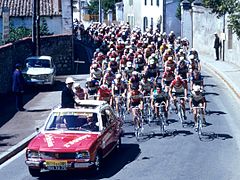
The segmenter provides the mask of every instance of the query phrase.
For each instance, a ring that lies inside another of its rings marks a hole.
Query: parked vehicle
[[[30,174],[35,177],[39,177],[41,174],[41,170],[51,170],[49,171],[61,170],[65,171],[67,170],[80,169],[93,168],[98,172],[101,168],[103,159],[115,148],[120,146],[122,133],[122,120],[117,117],[108,103],[104,101],[90,100],[79,100],[77,108],[57,108],[52,111],[47,119],[45,124],[42,130],[29,144],[26,151],[26,163],[29,169]]]
[[[55,78],[56,74],[56,68],[54,64],[53,60],[51,56],[31,56],[33,57],[28,57],[25,61],[25,67],[22,72],[25,80],[27,84],[48,84],[53,85],[54,83]]]

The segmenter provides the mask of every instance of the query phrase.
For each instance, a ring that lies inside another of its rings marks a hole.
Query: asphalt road
[[[238,115],[239,105],[236,98],[230,93],[228,88],[211,74],[204,72],[206,88],[206,98],[208,102],[208,108],[209,114],[207,117],[208,126],[204,128],[204,135],[200,140],[193,128],[193,124],[189,123],[187,127],[183,128],[177,118],[176,114],[171,114],[169,118],[169,126],[166,128],[168,133],[164,138],[156,125],[149,126],[145,124],[144,134],[143,138],[138,142],[133,135],[133,127],[129,116],[124,125],[125,134],[123,138],[123,145],[121,149],[112,153],[106,160],[103,170],[100,175],[96,176],[90,172],[44,172],[42,179],[111,179],[115,180],[119,179],[158,180],[156,179],[173,180],[184,180],[188,179],[195,180],[211,180],[215,179],[220,180],[224,180],[229,179],[234,180],[238,180],[240,176],[240,155],[239,150],[240,146],[239,123],[239,117]],[[20,152],[17,156],[0,166],[0,179],[15,180],[25,180],[36,179],[31,177],[24,162],[24,152]],[[191,114],[188,114],[188,121],[192,120]]]

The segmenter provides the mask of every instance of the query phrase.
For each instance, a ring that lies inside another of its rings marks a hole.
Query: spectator
[[[74,81],[75,82],[72,77],[67,77],[65,83],[66,83],[66,87],[63,90],[61,96],[61,104],[62,108],[74,108],[75,101],[74,99],[75,95],[72,89],[73,85]]]
[[[216,60],[219,60],[219,48],[221,48],[221,42],[219,37],[217,33],[214,33],[215,36],[214,45],[216,57]]]
[[[12,90],[15,95],[16,99],[16,110],[19,111],[25,111],[25,109],[23,107],[23,100],[24,86],[25,82],[21,71],[22,67],[21,64],[16,64],[15,69],[15,71],[13,73],[13,79]]]

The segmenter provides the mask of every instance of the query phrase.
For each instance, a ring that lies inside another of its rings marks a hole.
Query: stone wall
[[[184,14],[188,17],[184,17],[185,21],[182,25],[182,34],[187,37],[190,37],[192,33],[192,39],[190,38],[189,39],[194,48],[198,50],[201,58],[201,55],[208,58],[210,60],[215,60],[215,49],[213,48],[214,44],[214,40],[215,38],[214,33],[217,32],[223,44],[223,40],[225,39],[225,44],[221,51],[221,60],[223,60],[223,51],[225,52],[224,61],[232,63],[239,66],[240,48],[240,42],[235,34],[232,34],[228,26],[228,18],[226,14],[225,27],[224,26],[224,17],[217,18],[216,14],[211,13],[211,10],[204,7],[200,5],[196,5],[192,4],[192,8]],[[190,27],[183,26],[187,24]],[[223,33],[223,29],[225,29],[225,34]]]
[[[6,93],[11,91],[12,78],[12,74],[14,67],[16,63],[20,63],[24,64],[24,60],[28,57],[32,55],[32,45],[31,38],[26,38],[16,42],[5,45],[0,47],[0,80],[1,84],[0,89],[0,93]],[[41,40],[41,55],[48,55],[52,56],[55,64],[57,68],[57,75],[74,74],[74,69],[72,41],[71,35],[52,35],[54,36],[42,37]]]

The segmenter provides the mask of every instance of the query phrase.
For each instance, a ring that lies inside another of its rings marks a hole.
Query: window
[[[159,0],[156,0],[156,5],[159,6]]]
[[[133,0],[129,0],[129,5],[132,6],[133,4]]]
[[[147,5],[147,0],[145,0],[145,5]]]
[[[153,6],[153,0],[151,0],[151,6]]]
[[[228,49],[232,49],[232,29],[230,26],[228,29]]]
[[[147,17],[144,17],[143,20],[143,30],[146,31],[146,29],[148,26],[148,21]]]

